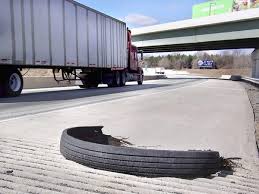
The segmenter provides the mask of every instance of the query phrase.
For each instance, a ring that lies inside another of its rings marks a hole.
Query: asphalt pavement
[[[34,164],[39,169],[46,167],[46,161],[64,166],[65,171],[61,172],[52,166],[45,175],[54,178],[66,177],[69,172],[69,168],[74,169],[69,176],[77,169],[77,173],[82,173],[80,180],[72,179],[82,188],[86,186],[81,182],[89,178],[97,185],[102,186],[107,193],[116,193],[120,187],[129,192],[149,193],[164,192],[171,193],[175,192],[186,193],[192,192],[219,193],[228,193],[247,192],[255,193],[259,192],[259,174],[258,155],[256,147],[254,132],[254,118],[253,111],[245,90],[240,83],[224,80],[197,79],[185,77],[184,79],[172,79],[148,81],[141,87],[133,83],[124,88],[108,88],[102,85],[99,89],[86,90],[78,89],[77,87],[25,90],[22,96],[17,98],[0,99],[0,167],[8,169],[12,168],[19,169],[15,177],[6,177],[4,172],[0,172],[0,192],[10,188],[16,191],[25,191],[23,186],[27,185],[33,192],[38,183],[25,182],[19,187],[15,184],[22,180],[20,170],[25,165],[27,169],[23,179],[30,180],[42,173],[31,169]],[[218,150],[223,157],[243,158],[241,162],[243,167],[223,178],[218,176],[210,179],[185,180],[168,178],[160,179],[146,179],[94,170],[64,160],[59,153],[58,148],[61,132],[67,128],[81,126],[104,126],[103,132],[112,136],[125,138],[136,147],[158,149],[183,150]],[[45,187],[41,187],[40,193],[50,191],[52,187],[50,179],[44,179]],[[76,192],[81,190],[67,190],[66,181],[60,180],[64,187],[55,187],[58,192]],[[117,185],[108,181],[117,177],[125,182]],[[103,187],[104,179],[109,187]],[[87,191],[92,192],[90,185]],[[129,184],[137,188],[133,190]]]

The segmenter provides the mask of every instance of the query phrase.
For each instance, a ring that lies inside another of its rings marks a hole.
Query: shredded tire
[[[95,130],[98,128],[81,127],[77,128],[72,128],[64,131],[61,138],[60,151],[65,158],[92,168],[134,175],[149,177],[205,177],[218,172],[221,166],[221,160],[218,152],[210,151],[178,151],[160,150],[140,149],[128,147],[114,146],[107,143],[107,136],[102,134],[101,130]]]

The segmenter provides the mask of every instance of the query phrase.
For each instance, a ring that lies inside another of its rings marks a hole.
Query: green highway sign
[[[197,18],[220,14],[227,13],[235,11],[239,11],[248,9],[253,8],[259,8],[259,0],[212,0],[207,2],[199,4],[193,6],[193,18]]]

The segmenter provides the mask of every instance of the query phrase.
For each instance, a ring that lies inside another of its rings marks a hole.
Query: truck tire
[[[83,85],[79,85],[80,88],[84,89],[97,88],[99,84],[99,82],[97,76],[94,74],[90,75],[88,75],[87,79],[86,76],[83,80],[82,78],[81,81]]]
[[[125,86],[126,84],[126,72],[124,71],[122,71],[120,75],[120,86]]]
[[[121,79],[120,72],[118,71],[114,71],[112,74],[112,81],[109,85],[108,83],[108,87],[119,87],[121,83]]]
[[[119,71],[116,71],[115,74],[114,81],[115,87],[119,87],[121,83],[121,76]]]
[[[82,89],[86,89],[88,87],[85,85],[80,85],[78,86]]]
[[[15,69],[10,69],[12,70],[7,70],[3,72],[1,76],[2,78],[0,82],[0,89],[3,97],[16,97],[20,95],[23,89],[23,78],[19,70]]]
[[[4,78],[3,80],[4,75],[2,71],[0,69],[0,97],[3,97],[4,95]]]
[[[139,74],[139,76],[138,85],[142,85],[144,80],[144,74],[142,70]]]
[[[0,83],[0,97],[3,97],[3,86],[1,82]]]
[[[97,88],[99,84],[97,83],[86,83],[82,85],[79,85],[80,88],[85,89]]]
[[[79,87],[83,89],[87,89],[91,88],[91,84],[88,82],[82,80],[82,84],[84,85],[79,85]]]
[[[73,128],[64,130],[61,138],[60,149],[62,155],[67,159],[84,165],[92,168],[134,175],[149,177],[205,177],[218,172],[221,166],[221,160],[218,152],[208,151],[173,151],[157,150],[141,149],[126,147],[114,146],[107,144],[107,137],[112,137],[101,134],[103,133],[95,127],[81,127],[77,128]]]

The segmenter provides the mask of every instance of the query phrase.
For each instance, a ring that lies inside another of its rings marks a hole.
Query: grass
[[[251,77],[251,72],[253,71],[249,68],[246,68],[242,69],[187,69],[186,71],[192,74],[203,75],[203,76],[214,77],[221,77],[223,75],[238,75]]]

